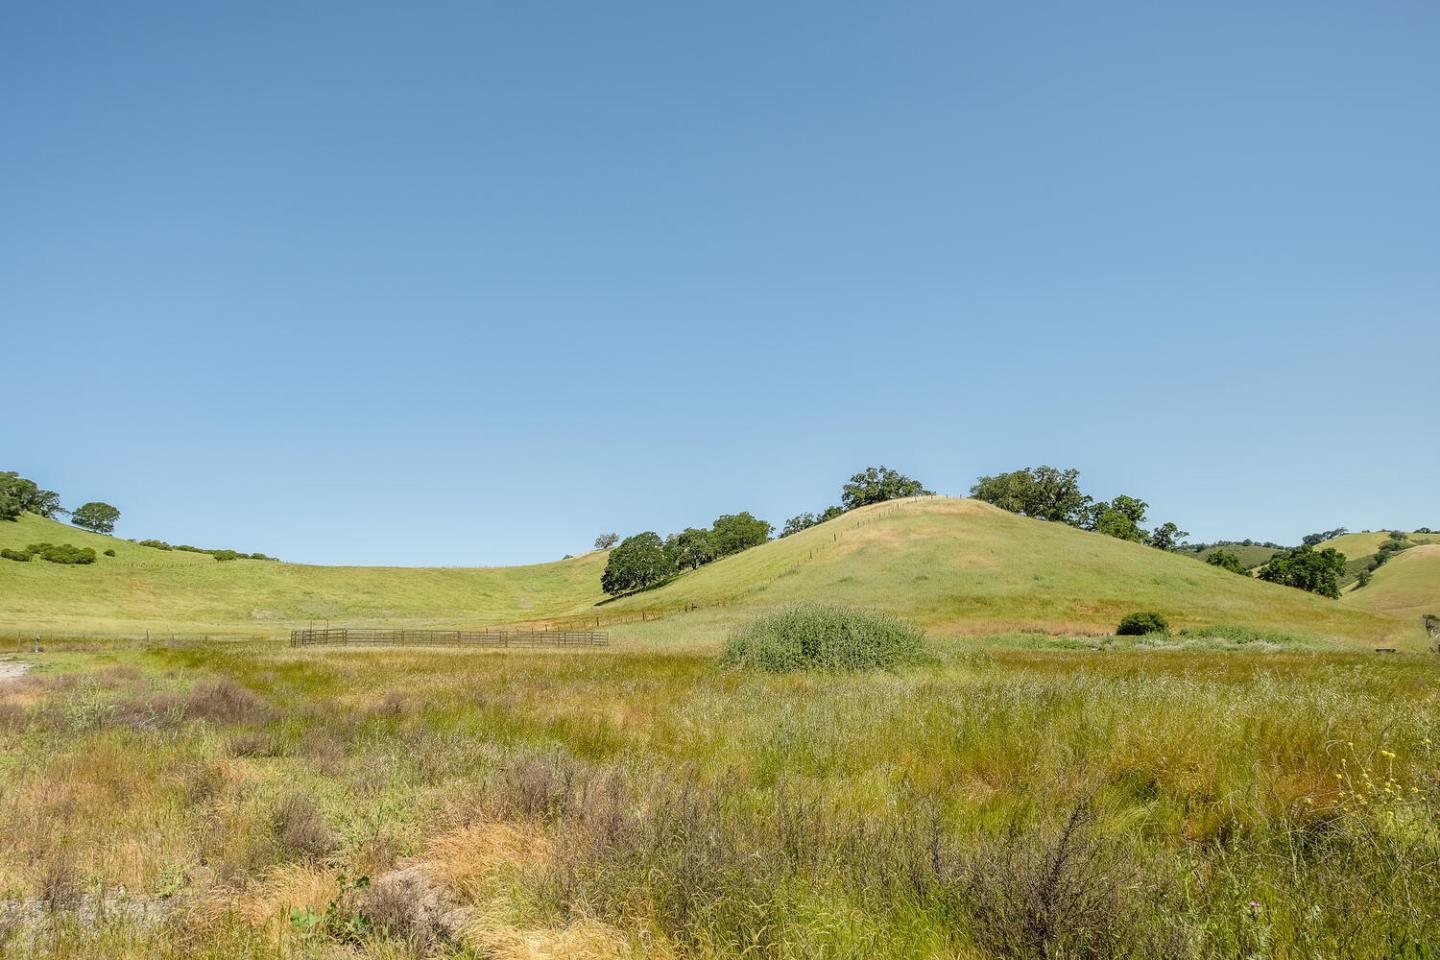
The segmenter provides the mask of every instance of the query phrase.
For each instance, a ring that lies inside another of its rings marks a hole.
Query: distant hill
[[[1235,543],[1217,543],[1198,550],[1188,547],[1178,551],[1182,554],[1189,555],[1203,561],[1218,550],[1227,550],[1235,554],[1245,567],[1252,570],[1268,562],[1280,550],[1276,548],[1256,544],[1246,545]]]
[[[678,635],[709,641],[754,612],[797,601],[827,600],[883,609],[911,618],[932,631],[976,634],[1015,630],[1107,632],[1132,609],[1156,609],[1178,625],[1243,624],[1341,641],[1370,643],[1411,629],[1368,610],[1223,571],[1182,556],[1053,523],[1023,518],[974,500],[938,497],[878,504],[710,564],[649,591],[607,602],[597,586],[607,555],[599,552],[555,563],[505,568],[332,567],[245,560],[217,562],[207,556],[154,550],[27,515],[18,523],[0,523],[0,547],[48,539],[117,550],[88,568],[0,561],[0,629],[265,633],[323,618],[348,624],[477,626],[510,622],[605,625],[660,620],[645,635],[657,641]]]
[[[1408,619],[1417,619],[1427,613],[1440,614],[1440,541],[1440,537],[1429,542],[1398,553],[1374,572],[1372,582],[1364,588],[1350,590],[1341,597],[1344,602],[1352,606]]]

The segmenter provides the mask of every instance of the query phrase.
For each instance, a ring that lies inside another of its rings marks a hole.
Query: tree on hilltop
[[[115,524],[121,514],[117,508],[106,503],[92,501],[84,504],[73,512],[71,521],[75,526],[98,533],[108,534],[113,532]]]
[[[1073,468],[1063,470],[1043,465],[979,478],[969,491],[972,497],[992,504],[1008,511],[1032,518],[1081,526],[1087,510],[1094,502],[1081,491],[1078,482],[1079,471]]]
[[[865,505],[896,499],[931,494],[920,481],[905,476],[896,471],[882,465],[878,467],[869,467],[851,477],[849,482],[843,485],[841,502],[845,510],[852,510]]]
[[[597,550],[606,550],[612,548],[619,540],[618,534],[612,532],[600,535],[594,540],[594,548]]]

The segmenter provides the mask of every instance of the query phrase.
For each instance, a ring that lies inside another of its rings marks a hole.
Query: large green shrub
[[[1122,636],[1139,636],[1168,633],[1169,629],[1168,620],[1161,614],[1151,611],[1137,611],[1126,615],[1120,622],[1116,630],[1116,634]]]
[[[798,670],[844,671],[896,667],[925,659],[925,634],[916,626],[892,615],[832,605],[804,604],[763,615],[733,630],[720,658],[721,665],[775,672]]]

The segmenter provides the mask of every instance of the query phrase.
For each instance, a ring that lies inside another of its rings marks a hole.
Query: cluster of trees
[[[1244,576],[1250,576],[1249,571],[1240,559],[1237,554],[1229,550],[1221,548],[1215,550],[1204,558],[1206,563]]]
[[[1082,491],[1078,483],[1079,471],[1074,469],[1063,470],[1044,465],[979,478],[970,491],[972,497],[1024,516],[1065,524],[1132,542],[1145,543],[1160,549],[1175,550],[1189,534],[1170,521],[1151,530],[1143,528],[1149,506],[1145,501],[1126,495],[1120,495],[1109,501],[1095,499]]]
[[[1348,529],[1342,526],[1330,530],[1309,534],[1302,538],[1302,545],[1306,546],[1315,547],[1327,541],[1332,540],[1349,532]]]
[[[68,513],[61,504],[57,492],[42,489],[34,482],[13,471],[2,471],[0,475],[0,520],[17,520],[23,512],[30,512],[52,519]]]
[[[1315,549],[1315,545],[1303,544],[1298,547],[1285,551],[1273,557],[1259,573],[1259,578],[1268,582],[1276,583],[1301,589],[1334,599],[1340,596],[1339,581],[1345,570],[1346,562],[1344,555],[1333,548]]]
[[[797,533],[862,506],[902,498],[933,495],[921,482],[882,465],[878,467],[871,466],[855,474],[842,487],[841,504],[829,506],[818,514],[806,512],[790,518],[785,523],[780,534],[781,538]]]
[[[616,596],[654,586],[684,569],[696,569],[705,564],[763,543],[769,539],[773,529],[771,524],[746,512],[719,516],[709,528],[688,528],[663,539],[654,531],[646,531],[627,537],[612,548],[601,544],[614,544],[615,534],[606,534],[596,540],[597,549],[611,549],[601,581],[602,589],[609,595]]]
[[[98,556],[93,548],[76,546],[69,544],[54,544],[45,542],[29,544],[23,551],[7,549],[0,550],[0,558],[22,562],[27,562],[37,557],[46,561],[59,564],[93,564]],[[113,556],[113,551],[106,551],[109,555]]]
[[[69,515],[72,525],[95,532],[107,534],[113,532],[115,522],[120,518],[120,511],[110,504],[96,501],[87,502],[72,512],[63,507],[56,492],[41,488],[34,482],[13,471],[0,472],[0,520],[17,520],[22,513],[29,512],[51,519]]]

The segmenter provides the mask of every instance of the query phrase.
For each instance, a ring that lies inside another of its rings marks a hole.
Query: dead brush
[[[290,794],[279,803],[272,817],[272,835],[281,852],[289,856],[315,860],[322,858],[335,848],[335,840],[319,810],[309,798],[298,794]]]
[[[574,807],[578,793],[591,776],[589,768],[566,755],[555,752],[526,753],[510,764],[502,774],[492,797],[495,815],[501,818],[526,818],[552,822],[570,813]]]
[[[1003,838],[970,852],[960,884],[972,936],[982,946],[999,956],[1048,960],[1108,960],[1112,958],[1170,958],[1190,955],[1182,931],[1178,926],[1160,927],[1153,918],[1163,914],[1167,884],[1143,871],[1140,864],[1095,829],[1095,811],[1088,799],[1081,799],[1058,828],[1026,828],[1014,820]]]
[[[41,864],[37,879],[39,901],[47,911],[53,913],[72,910],[79,906],[82,898],[79,873],[72,853],[67,848],[59,848],[49,852]]]
[[[198,684],[184,697],[185,714],[187,718],[222,724],[260,724],[271,720],[275,714],[275,710],[250,690],[232,681],[220,680]]]
[[[410,867],[383,875],[373,882],[360,898],[360,908],[376,930],[393,939],[402,941],[414,952],[427,954],[436,946],[453,940],[457,932],[452,917],[456,908],[447,894],[432,882],[420,867]]]

